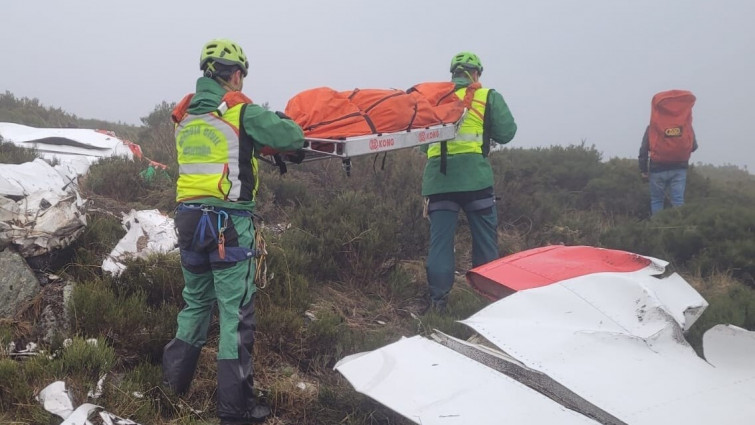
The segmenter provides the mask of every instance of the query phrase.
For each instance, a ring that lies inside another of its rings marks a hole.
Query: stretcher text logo
[[[370,150],[376,150],[384,148],[391,147],[395,145],[395,140],[392,138],[374,138],[369,141]]]
[[[440,131],[436,129],[437,130],[431,130],[422,132],[418,134],[418,138],[420,143],[424,143],[425,142],[430,141],[440,136]]]

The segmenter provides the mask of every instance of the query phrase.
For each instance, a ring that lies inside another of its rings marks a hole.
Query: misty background
[[[324,85],[341,91],[356,88],[407,88],[419,82],[448,80],[450,57],[462,50],[479,54],[484,67],[481,83],[502,92],[520,128],[510,146],[529,148],[585,142],[603,152],[603,157],[635,158],[650,115],[650,99],[655,92],[671,89],[690,89],[697,97],[693,121],[700,146],[691,161],[719,165],[730,164],[755,170],[755,146],[750,131],[755,93],[755,29],[752,25],[755,3],[749,0],[570,0],[480,0],[472,3],[441,0],[356,0],[211,2],[134,0],[129,2],[31,0],[5,3],[2,7],[0,89],[20,97],[37,98],[44,106],[59,107],[82,118],[92,118],[138,125],[161,101],[174,102],[194,89],[201,46],[212,38],[229,38],[240,44],[250,59],[250,73],[243,91],[258,103],[268,102],[272,109],[283,110],[288,100],[300,91]]]

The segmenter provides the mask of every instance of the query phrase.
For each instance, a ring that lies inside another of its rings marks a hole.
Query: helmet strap
[[[206,67],[204,71],[204,76],[210,78],[214,78],[214,75],[216,70],[214,65],[214,61],[209,61],[206,63]]]
[[[464,70],[464,74],[468,80],[474,83],[474,82],[478,82],[479,78],[473,76],[468,69],[465,68]],[[477,75],[479,76],[479,70]]]
[[[240,91],[243,86],[243,77],[240,77],[238,83],[235,80],[235,76],[237,71],[241,75],[244,73],[240,70],[236,70],[231,76],[229,80],[226,80],[220,77],[214,78],[226,91]]]

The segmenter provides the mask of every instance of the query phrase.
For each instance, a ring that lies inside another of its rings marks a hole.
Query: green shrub
[[[95,279],[101,276],[101,266],[104,259],[112,250],[126,233],[122,226],[121,221],[113,215],[95,212],[89,212],[87,216],[87,225],[83,232],[70,248],[75,252],[73,262],[65,267],[63,271],[78,281],[87,281]]]
[[[137,288],[125,294],[116,289],[112,279],[107,278],[99,280],[80,283],[74,288],[68,308],[73,330],[81,335],[94,336],[103,335],[117,349],[122,360],[127,363],[136,361],[140,358],[155,359],[160,358],[163,345],[174,335],[176,327],[175,318],[178,311],[178,304],[161,304],[155,307],[148,306],[147,294]]]
[[[710,306],[704,311],[702,315],[689,331],[686,338],[699,354],[703,354],[702,340],[704,333],[712,327],[719,324],[729,324],[750,330],[755,330],[755,290],[740,284],[736,284],[724,292],[714,292],[708,295],[703,294]]]
[[[29,384],[24,377],[22,369],[16,361],[8,358],[0,358],[0,411],[9,411],[14,405],[26,401],[28,397],[33,391]]]
[[[153,111],[148,116],[140,118],[143,126],[139,132],[138,139],[144,154],[151,159],[172,167],[177,163],[177,156],[174,133],[175,129],[170,115],[176,103],[169,103],[164,101],[154,107]]]
[[[490,156],[494,172],[496,193],[501,199],[498,205],[499,221],[503,227],[514,230],[524,235],[527,248],[540,246],[543,241],[551,238],[540,234],[546,227],[554,225],[564,213],[580,209],[584,205],[585,200],[599,196],[601,191],[611,191],[604,185],[600,185],[594,181],[605,174],[606,164],[601,162],[601,154],[593,147],[588,148],[583,144],[565,147],[553,146],[549,148],[527,149],[505,149]],[[603,211],[606,206],[595,206]]]
[[[0,164],[21,164],[32,161],[38,157],[37,149],[20,147],[11,142],[5,142],[0,136]]]
[[[98,195],[122,202],[136,202],[148,194],[148,188],[139,175],[143,168],[142,164],[124,157],[109,157],[101,159],[91,166],[86,177],[84,186],[93,193]]]
[[[148,362],[142,362],[125,372],[121,381],[116,385],[111,385],[105,393],[105,397],[109,401],[108,408],[113,412],[128,412],[128,417],[140,423],[152,423],[158,416],[164,416],[166,408],[162,402],[164,398],[159,395],[162,374],[161,365]]]
[[[104,339],[100,338],[89,341],[75,336],[69,346],[61,350],[59,355],[52,363],[58,379],[70,379],[71,381],[85,383],[88,390],[95,390],[97,382],[101,376],[110,372],[116,364],[116,354],[114,349],[105,343]]]
[[[327,202],[320,202],[307,208],[294,211],[292,217],[292,228],[284,233],[281,239],[281,244],[293,269],[319,280],[339,280],[364,281],[387,271],[382,265],[404,255],[415,255],[414,237],[404,237],[409,233],[396,216],[394,204],[371,193],[346,191],[337,194]]]
[[[734,276],[742,279],[751,285],[755,285],[755,264],[752,260],[755,256],[755,209],[738,205],[691,201],[681,207],[661,211],[649,221],[640,221],[607,230],[602,239],[603,245],[664,259],[678,267],[682,267],[708,275],[717,272],[731,271]]]
[[[109,157],[100,159],[90,167],[83,184],[86,190],[96,195],[121,203],[121,210],[125,206],[129,208],[140,209],[157,209],[163,211],[172,211],[175,207],[175,186],[172,179],[153,179],[146,182],[141,175],[147,166],[141,161],[132,160],[124,157]]]
[[[618,159],[614,158],[603,165],[600,175],[589,180],[585,186],[578,201],[578,207],[582,210],[596,210],[608,217],[624,216],[635,217],[649,217],[649,190],[647,184],[641,181],[636,161]]]
[[[113,278],[111,287],[118,296],[128,296],[140,293],[144,293],[147,306],[156,309],[165,303],[179,305],[183,302],[181,296],[184,284],[179,253],[169,253],[167,254],[154,254],[146,258],[138,258],[125,261],[126,269],[118,276]]]

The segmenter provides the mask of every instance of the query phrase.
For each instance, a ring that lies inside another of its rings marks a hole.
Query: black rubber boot
[[[271,410],[269,406],[258,402],[253,408],[244,413],[243,417],[221,417],[220,425],[245,425],[257,423],[263,423],[271,415]]]

